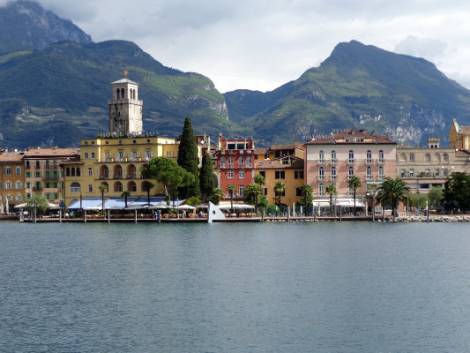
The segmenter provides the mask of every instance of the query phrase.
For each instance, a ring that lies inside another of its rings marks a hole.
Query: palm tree
[[[354,208],[354,216],[356,216],[356,205],[357,189],[361,187],[361,181],[359,177],[354,175],[348,180],[348,184],[349,188],[353,190]]]
[[[236,188],[233,184],[229,184],[231,185],[228,185],[227,189],[229,193],[231,205],[231,213],[233,213],[233,204],[234,194],[236,190]]]
[[[125,206],[126,210],[128,206],[128,197],[131,195],[129,191],[124,191],[121,195],[122,198],[124,198]]]
[[[333,183],[329,183],[326,188],[326,192],[329,196],[330,202],[330,215],[334,214],[333,213],[332,211],[333,209],[333,195],[336,195],[337,191],[336,189],[336,185]]]
[[[99,191],[101,192],[102,210],[103,214],[104,212],[104,206],[105,208],[104,201],[104,195],[108,190],[108,186],[106,184],[102,183],[99,187]]]
[[[390,205],[392,208],[392,212],[393,220],[395,223],[397,212],[398,206],[400,202],[405,202],[408,196],[409,188],[404,181],[399,178],[391,179],[393,178],[387,178],[381,185],[377,190],[377,199],[381,204],[383,208],[387,205]]]
[[[255,184],[260,185],[258,186],[263,186],[265,183],[265,177],[263,175],[259,174],[257,174],[254,179]]]
[[[284,183],[280,182],[276,182],[276,183],[274,186],[274,190],[276,202],[277,207],[278,205],[279,207],[281,203],[281,199],[285,192],[285,188],[286,190]]]
[[[146,191],[147,195],[147,204],[149,208],[150,206],[150,195],[151,189],[152,189],[154,185],[150,182],[148,181],[144,181],[143,184],[144,190]]]

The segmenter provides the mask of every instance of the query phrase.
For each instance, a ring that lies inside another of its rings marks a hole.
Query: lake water
[[[101,224],[43,225],[0,223],[0,352],[70,352],[209,353],[292,352],[371,353],[442,352],[463,353],[470,351],[470,224],[368,224],[364,223],[164,225],[150,224]]]

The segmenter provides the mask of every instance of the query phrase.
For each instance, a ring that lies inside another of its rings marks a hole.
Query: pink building
[[[320,136],[305,144],[306,151],[305,166],[305,177],[308,184],[312,185],[315,198],[327,198],[326,188],[328,184],[335,183],[338,198],[351,197],[352,193],[348,185],[348,181],[353,174],[361,179],[361,188],[357,190],[357,197],[364,197],[368,190],[374,189],[387,177],[396,177],[396,143],[385,136],[373,135],[363,130],[348,130],[326,136]]]

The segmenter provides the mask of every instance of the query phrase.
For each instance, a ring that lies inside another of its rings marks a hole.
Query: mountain
[[[110,83],[122,77],[124,67],[128,70],[131,78],[141,84],[141,96],[144,101],[144,126],[147,131],[158,131],[158,133],[176,135],[180,133],[183,119],[187,116],[191,116],[197,131],[215,134],[235,128],[229,121],[224,98],[215,88],[213,83],[207,78],[197,73],[186,73],[164,66],[131,42],[119,41],[106,41],[108,42],[84,44],[68,42],[56,43],[44,50],[27,53],[23,52],[0,55],[0,82],[9,82],[0,86],[0,144],[8,146],[21,147],[46,144],[64,145],[77,144],[80,138],[93,136],[107,130],[107,103],[112,94]]]
[[[91,37],[84,32],[70,21],[62,19],[50,11],[46,10],[36,2],[23,0],[8,2],[5,7],[0,7],[0,53],[5,53],[17,51],[25,51],[40,50],[44,49],[53,43],[64,41],[71,41],[86,44],[91,42]]]
[[[446,139],[451,120],[456,117],[463,122],[470,122],[470,91],[449,79],[431,63],[423,59],[392,53],[373,46],[368,46],[356,41],[338,44],[330,56],[319,67],[308,70],[298,79],[288,83],[273,91],[264,93],[256,91],[241,90],[225,93],[230,116],[243,125],[252,127],[256,133],[256,138],[270,142],[301,140],[318,133],[328,133],[333,129],[355,127],[384,132],[401,142],[423,143],[428,136],[436,135]]]

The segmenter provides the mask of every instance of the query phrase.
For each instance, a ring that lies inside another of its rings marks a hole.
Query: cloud
[[[465,63],[470,61],[470,52],[465,49],[470,33],[470,23],[467,18],[470,11],[470,3],[466,0],[395,0],[363,0],[359,6],[356,0],[132,0],[39,0],[43,5],[74,21],[98,41],[113,39],[133,40],[163,64],[184,70],[202,73],[213,79],[219,89],[223,91],[238,88],[246,88],[268,90],[297,77],[307,69],[320,63],[325,59],[338,42],[355,39],[387,49],[423,57],[435,62],[446,74],[457,79],[470,77],[470,70]]]

